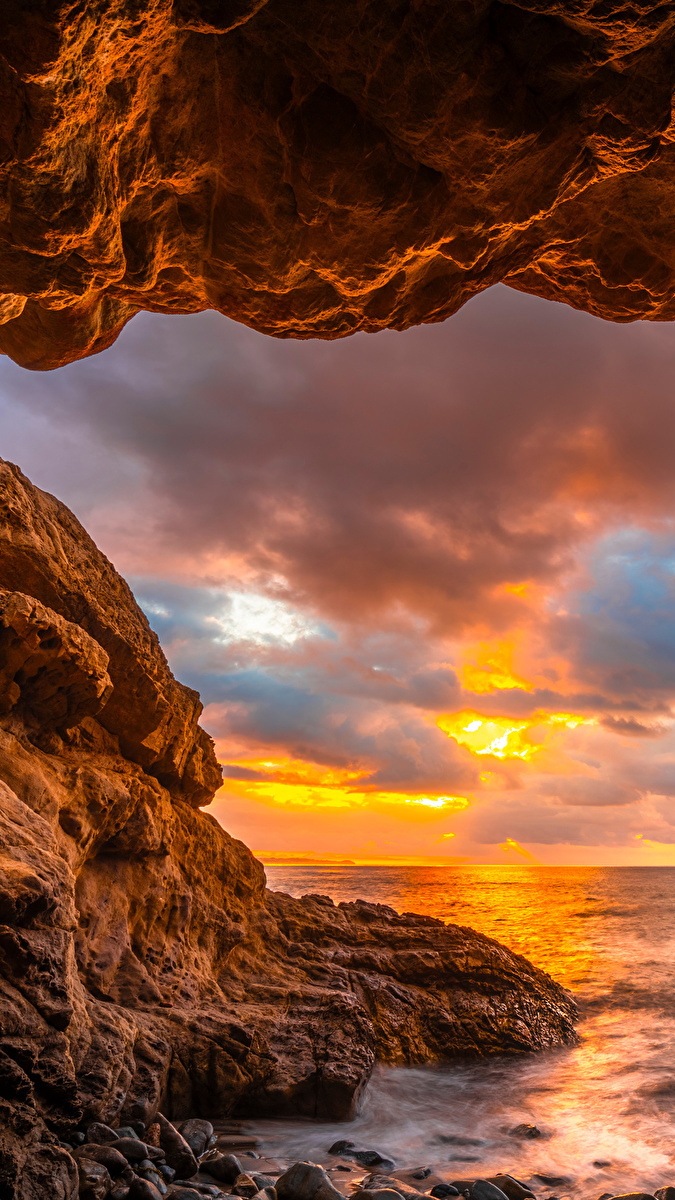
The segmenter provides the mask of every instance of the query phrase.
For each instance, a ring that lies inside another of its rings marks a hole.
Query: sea
[[[338,902],[361,898],[386,904],[401,912],[419,912],[483,932],[525,956],[574,993],[580,1010],[577,1045],[520,1056],[502,1056],[469,1064],[375,1068],[360,1113],[349,1123],[280,1120],[247,1122],[265,1154],[320,1161],[333,1141],[343,1137],[392,1157],[401,1166],[429,1166],[445,1180],[482,1177],[505,1171],[528,1183],[537,1196],[598,1198],[653,1190],[675,1182],[675,868],[495,866],[436,867],[277,865],[266,868],[269,888],[296,896],[318,892]],[[542,1136],[533,1140],[516,1140],[509,1131],[521,1123],[536,1125]]]

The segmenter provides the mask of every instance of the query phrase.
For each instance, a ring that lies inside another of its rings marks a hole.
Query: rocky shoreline
[[[220,1119],[289,1116],[343,1120],[353,1116],[375,1064],[410,1065],[531,1052],[575,1041],[576,1006],[568,992],[521,956],[470,929],[364,901],[336,904],[324,895],[297,898],[267,890],[262,865],[205,811],[222,780],[212,741],[199,725],[200,697],[174,679],[155,636],[127,586],[66,507],[31,485],[17,468],[0,461],[0,1195],[3,1200],[74,1200],[78,1190],[74,1137],[96,1123],[154,1129],[160,1111],[172,1122],[196,1114]],[[105,1193],[92,1181],[92,1200]]]
[[[460,1196],[465,1200],[534,1200],[546,1190],[545,1200],[560,1200],[573,1184],[572,1178],[538,1173],[526,1182],[508,1172],[459,1178],[426,1165],[401,1167],[380,1152],[343,1138],[327,1147],[321,1162],[293,1161],[261,1156],[255,1148],[259,1139],[247,1136],[238,1123],[211,1122],[196,1117],[174,1125],[158,1112],[149,1126],[137,1121],[115,1129],[97,1121],[72,1133],[71,1140],[60,1145],[77,1163],[79,1196],[89,1200],[196,1200],[232,1196],[247,1200],[445,1200]],[[604,1193],[596,1200],[675,1200],[675,1187],[665,1185],[654,1192]],[[522,1124],[509,1132],[518,1139],[540,1137],[537,1127]],[[463,1144],[476,1139],[448,1136],[448,1141]],[[552,1188],[562,1194],[549,1194]]]

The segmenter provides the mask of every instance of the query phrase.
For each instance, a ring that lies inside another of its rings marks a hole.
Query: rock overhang
[[[0,133],[0,349],[26,367],[48,369],[104,349],[138,310],[181,314],[212,308],[275,337],[331,337],[442,320],[496,281],[612,319],[672,319],[675,314],[675,126],[673,119],[675,13],[670,5],[579,0],[468,0],[462,3],[326,2],[299,6],[292,0],[88,0],[74,9],[63,0],[45,0],[30,6],[7,0],[0,40],[4,102]]]

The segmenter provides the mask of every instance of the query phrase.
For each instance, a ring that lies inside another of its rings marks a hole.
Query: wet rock
[[[294,1164],[278,1178],[275,1185],[278,1200],[337,1200],[342,1195],[333,1185],[322,1167],[309,1162],[299,1162]]]
[[[198,1118],[194,1118],[183,1122],[177,1128],[194,1154],[198,1158],[203,1154],[207,1147],[207,1143],[214,1133],[213,1126],[209,1121]]]
[[[198,1200],[202,1196],[201,1192],[193,1188],[187,1186],[180,1186],[173,1184],[167,1191],[167,1196],[172,1200]]]
[[[429,1194],[437,1200],[447,1200],[448,1197],[458,1196],[460,1194],[457,1188],[450,1184],[444,1183],[435,1185],[431,1190]]]
[[[396,1164],[390,1159],[382,1155],[378,1151],[367,1149],[358,1149],[354,1142],[346,1140],[341,1140],[334,1143],[330,1148],[328,1153],[336,1156],[347,1157],[365,1167],[379,1167],[384,1170],[393,1170]]]
[[[273,1186],[266,1186],[259,1191],[254,1198],[254,1200],[277,1200],[277,1195],[275,1187]]]
[[[112,1189],[112,1181],[107,1170],[102,1164],[81,1156],[78,1161],[79,1187],[79,1197],[83,1200],[105,1200]]]
[[[109,1196],[109,1200],[127,1200],[129,1193],[129,1188],[128,1184],[123,1186],[114,1186]]]
[[[522,1140],[529,1139],[536,1139],[542,1136],[541,1131],[534,1125],[525,1123],[521,1123],[509,1131],[511,1136]]]
[[[244,1200],[252,1200],[253,1196],[260,1190],[254,1179],[246,1173],[242,1173],[237,1178],[234,1183],[232,1190],[233,1194],[244,1198]]]
[[[613,1197],[613,1200],[655,1200],[655,1198],[652,1194],[646,1193],[639,1193],[629,1193],[623,1194]]]
[[[124,1137],[116,1140],[114,1147],[117,1152],[122,1155],[131,1164],[138,1164],[148,1157],[148,1149],[145,1143],[136,1138]]]
[[[228,1154],[224,1155],[216,1153],[200,1162],[199,1167],[201,1171],[226,1184],[233,1184],[237,1178],[243,1174],[240,1161],[233,1155]]]
[[[603,1169],[612,1166],[611,1160],[601,1160],[597,1159],[599,1160],[594,1160],[592,1165],[597,1169]]]
[[[130,1125],[126,1125],[118,1128],[115,1132],[117,1138],[131,1138],[135,1140],[141,1140],[138,1131]]]
[[[149,1180],[136,1176],[129,1188],[129,1200],[161,1200],[162,1194],[156,1186]]]
[[[255,1173],[250,1174],[260,1191],[270,1187],[275,1187],[275,1179],[267,1175]]]
[[[155,1164],[156,1169],[165,1181],[168,1183],[174,1180],[176,1173],[167,1163],[163,1162]]]
[[[97,1162],[106,1167],[110,1175],[115,1178],[127,1169],[128,1161],[124,1154],[119,1151],[115,1145],[86,1143],[73,1151],[73,1157],[78,1161],[85,1159]]]
[[[659,1189],[654,1193],[656,1200],[675,1200],[675,1186],[666,1186]]]
[[[167,1163],[181,1179],[188,1179],[197,1173],[198,1167],[197,1159],[184,1138],[162,1114],[158,1113],[156,1119],[160,1127],[160,1147],[164,1151]]]
[[[506,1174],[500,1174],[492,1177],[487,1177],[489,1182],[493,1184],[503,1192],[508,1198],[508,1200],[530,1200],[533,1196],[533,1192],[522,1183],[511,1176]]]
[[[401,1193],[391,1188],[379,1188],[375,1189],[362,1189],[358,1190],[352,1194],[352,1200],[400,1200]]]
[[[504,1192],[486,1179],[478,1178],[472,1184],[470,1190],[471,1200],[508,1200]]]
[[[85,1140],[85,1133],[81,1131],[77,1131],[69,1136],[72,1143],[76,1146],[82,1144]]]
[[[110,1142],[117,1141],[119,1135],[112,1129],[101,1121],[92,1121],[86,1128],[86,1139],[83,1134],[83,1139],[97,1146],[108,1146]]]
[[[136,1174],[141,1178],[149,1182],[163,1195],[167,1192],[167,1185],[159,1172],[151,1166],[147,1167],[140,1165],[136,1170]]]
[[[553,1187],[570,1187],[573,1181],[570,1177],[562,1176],[549,1175],[541,1173],[533,1173],[533,1178],[539,1180],[548,1186]]]
[[[345,1164],[338,1164],[335,1169],[341,1172],[351,1172],[352,1168]]]
[[[86,1142],[102,1145],[109,1144],[117,1140],[119,1135],[109,1126],[100,1122],[93,1122],[87,1126],[86,1133]]]

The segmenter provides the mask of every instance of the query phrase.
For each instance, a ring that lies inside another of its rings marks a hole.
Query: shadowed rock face
[[[573,1039],[574,1005],[565,991],[524,959],[468,929],[362,902],[335,906],[326,896],[295,898],[266,891],[262,865],[197,805],[208,802],[221,781],[211,741],[198,727],[199,698],[173,679],[158,644],[129,590],[69,511],[0,459],[0,1195],[71,1200],[78,1186],[74,1162],[57,1142],[83,1120],[150,1119],[160,1106],[169,1116],[278,1114],[348,1117],[376,1061],[410,1063],[546,1047]]]
[[[2,0],[0,28],[0,349],[28,367],[50,368],[105,348],[139,309],[183,314],[211,307],[274,336],[325,337],[444,319],[480,290],[498,281],[612,319],[672,319],[675,314],[675,128],[670,105],[675,81],[675,8],[648,0],[452,0],[358,0],[301,4],[292,0]]]

